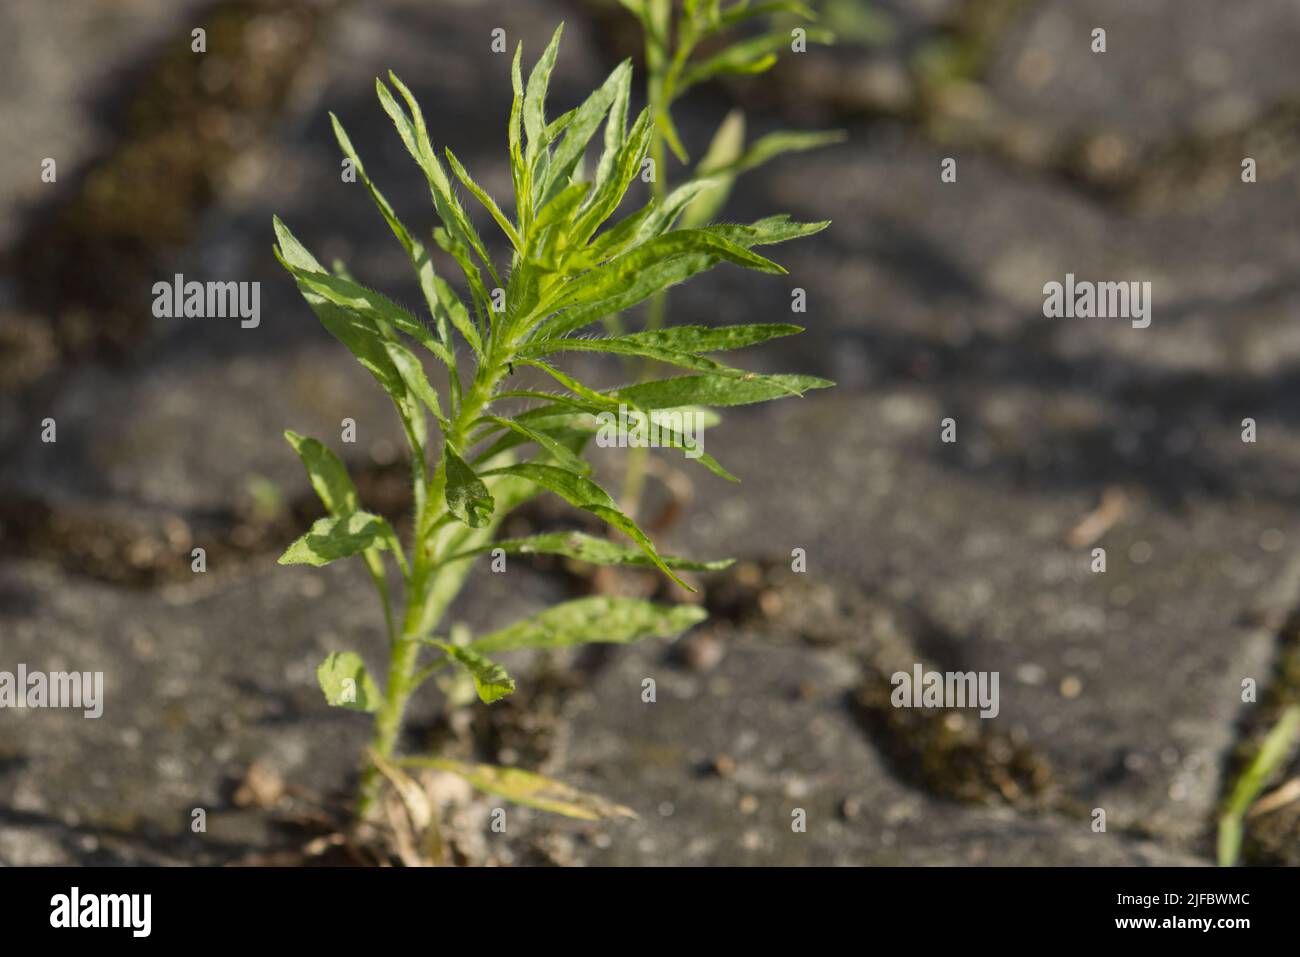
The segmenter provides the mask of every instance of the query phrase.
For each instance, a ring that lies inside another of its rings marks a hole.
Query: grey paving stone
[[[755,278],[726,268],[672,297],[675,322],[788,321],[791,288],[808,289],[807,333],[740,358],[752,369],[829,375],[837,390],[728,414],[705,447],[744,481],[737,488],[695,469],[690,514],[663,537],[667,550],[788,564],[791,548],[806,548],[810,571],[764,627],[747,620],[710,626],[723,655],[715,670],[695,672],[661,642],[547,662],[511,661],[522,683],[567,676],[540,754],[542,769],[635,807],[638,821],[592,828],[522,811],[508,841],[483,855],[518,862],[539,852],[563,863],[1094,864],[1207,862],[1209,829],[1241,718],[1240,679],[1269,680],[1275,636],[1242,622],[1255,609],[1294,605],[1297,338],[1290,323],[1299,305],[1293,181],[1282,177],[1163,214],[1131,216],[1055,179],[962,153],[957,185],[938,182],[943,150],[888,125],[852,130],[848,144],[758,173],[736,192],[734,215],[747,220],[778,210],[836,222],[815,240],[775,251],[791,275]],[[159,324],[131,363],[70,369],[57,388],[0,413],[3,484],[63,507],[134,523],[219,515],[247,500],[249,475],[265,476],[289,496],[307,488],[280,433],[285,426],[335,441],[343,415],[361,426],[353,464],[386,462],[400,445],[391,411],[370,378],[330,341],[267,253],[275,211],[323,258],[342,257],[363,280],[417,303],[396,245],[358,187],[342,183],[324,110],[340,114],[374,177],[410,224],[431,226],[425,189],[373,98],[373,77],[391,66],[412,83],[435,133],[497,194],[507,190],[500,127],[481,122],[508,109],[507,60],[486,50],[493,25],[538,52],[568,5],[389,3],[345,8],[298,88],[281,140],[263,143],[177,268],[240,271],[263,282],[263,325]],[[97,722],[50,711],[3,715],[0,729],[0,859],[8,863],[217,861],[277,844],[267,815],[231,806],[230,787],[254,760],[266,760],[293,786],[338,801],[366,736],[365,721],[324,709],[311,671],[340,642],[379,662],[383,641],[369,586],[358,568],[280,569],[266,553],[197,581],[150,590],[120,589],[28,559],[0,564],[0,666],[20,660],[106,671],[110,710]],[[1043,3],[1006,44],[993,89],[1042,124],[1111,120],[1101,106],[1134,102],[1120,133],[1137,138],[1173,136],[1189,118],[1184,89],[1128,91],[1156,57],[1200,48],[1215,21],[1188,11],[1168,38],[1145,9]],[[988,728],[1029,748],[1053,770],[1057,796],[1048,808],[961,804],[932,793],[890,758],[890,741],[857,720],[850,702],[881,663],[901,656],[941,669],[999,671],[1003,706]],[[1152,279],[1157,300],[1151,328],[1043,318],[1041,287],[1071,271],[1082,277]],[[1215,77],[1213,103],[1244,91],[1260,104],[1282,94],[1265,65],[1289,47],[1276,7],[1220,13],[1229,52],[1264,42],[1246,80],[1237,54],[1215,71],[1193,55],[1185,68]],[[479,628],[532,611],[568,592],[559,575],[479,575],[456,614]],[[569,105],[608,68],[579,22],[572,22],[553,88]],[[1111,487],[1123,491],[1127,512],[1096,541],[1109,553],[1104,576],[1066,538]],[[1073,28],[1103,15],[1112,24],[1106,76],[1076,84],[1090,54],[1069,44]],[[1037,50],[1058,66],[1030,96],[1011,80]],[[199,805],[215,811],[208,839],[188,835],[188,814]],[[35,413],[58,418],[58,446],[38,443]],[[412,745],[433,726],[437,701],[418,706]],[[714,117],[700,109],[684,116],[683,129],[707,132]],[[575,362],[598,383],[618,382],[617,370]],[[1242,417],[1259,420],[1259,443],[1240,442]],[[943,417],[957,419],[958,444],[938,442]],[[1087,813],[1105,808],[1109,832],[1092,834]],[[642,678],[658,679],[658,703],[640,701]],[[790,831],[793,808],[808,810],[807,833]],[[95,71],[62,81],[70,89],[95,84]],[[86,62],[135,55],[117,47]]]

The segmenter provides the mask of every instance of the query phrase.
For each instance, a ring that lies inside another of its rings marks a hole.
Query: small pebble
[[[693,636],[688,640],[683,650],[686,663],[693,670],[699,672],[711,671],[720,663],[724,655],[724,647],[721,641],[713,635],[706,633],[702,633]]]
[[[712,760],[712,769],[714,773],[723,778],[728,778],[734,775],[737,766],[735,760],[729,755],[725,753],[720,753]]]

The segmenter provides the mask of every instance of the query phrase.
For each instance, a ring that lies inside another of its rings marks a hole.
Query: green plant
[[[752,3],[748,0],[738,0],[724,8],[719,0],[686,0],[675,14],[673,0],[619,0],[641,22],[647,76],[646,96],[651,118],[649,155],[653,163],[652,194],[662,204],[673,191],[666,170],[668,149],[683,165],[691,162],[672,115],[673,104],[697,84],[725,75],[756,75],[774,67],[778,52],[795,43],[795,31],[770,24],[752,35],[728,42],[725,38],[738,29],[786,16],[799,25],[803,41],[830,43],[835,39],[831,31],[805,26],[817,18],[811,8],[797,0]],[[718,215],[726,204],[737,177],[781,155],[814,149],[844,139],[840,131],[775,131],[746,145],[745,115],[735,108],[723,119],[687,185],[696,184],[698,191],[686,202],[679,220],[683,228],[703,225]],[[647,450],[643,446],[629,450],[621,503],[629,515],[637,514],[644,484]],[[662,328],[667,310],[667,290],[661,290],[650,297],[645,329],[651,331]],[[651,374],[653,359],[642,362],[638,374],[642,379]],[[612,331],[620,331],[617,313],[605,322]]]
[[[523,803],[584,818],[623,811],[529,772],[430,758],[394,758],[407,700],[427,679],[464,673],[487,704],[513,692],[516,683],[492,657],[502,652],[673,635],[704,618],[702,609],[616,597],[588,597],[567,602],[473,640],[461,627],[437,633],[475,558],[499,548],[503,554],[553,554],[593,563],[653,566],[687,588],[678,572],[718,570],[728,562],[695,562],[661,555],[644,532],[593,479],[582,451],[606,414],[625,409],[661,424],[661,438],[726,479],[728,472],[671,425],[683,410],[748,404],[832,385],[812,376],[755,374],[724,365],[707,355],[803,331],[792,325],[685,326],[631,335],[579,338],[595,322],[723,262],[778,275],[785,270],[753,249],[816,233],[828,223],[798,224],[778,215],[752,223],[676,227],[684,207],[712,183],[695,180],[606,226],[636,177],[653,136],[649,110],[626,126],[632,67],[625,61],[579,106],[548,122],[543,105],[563,26],[523,83],[518,49],[512,67],[514,102],[507,130],[515,209],[511,220],[447,148],[444,163],[434,151],[418,104],[396,75],[388,74],[406,108],[377,80],[379,100],[428,181],[439,225],[432,239],[462,271],[471,306],[435,271],[428,249],[406,228],[371,181],[338,118],[331,116],[338,142],[410,260],[431,313],[431,326],[383,295],[358,284],[342,270],[327,271],[276,217],[277,255],[326,329],[347,347],[392,398],[411,452],[414,514],[405,547],[388,519],[363,510],[341,459],[316,440],[287,433],[328,513],[283,553],[280,563],[315,565],[361,555],[380,595],[389,641],[388,675],[381,688],[354,651],[329,654],[317,673],[328,703],[373,714],[374,736],[362,777],[358,814],[366,815],[389,768],[429,765],[461,774],[477,787]],[[625,534],[631,546],[572,531],[505,540],[494,537],[504,516],[529,498],[548,491]],[[654,359],[689,373],[605,391],[585,385],[552,364],[551,357],[570,350]],[[512,246],[506,281],[456,195],[447,169],[485,208]],[[534,369],[556,381],[558,391],[508,387],[515,370]],[[603,121],[604,143],[593,176],[584,174],[584,152]],[[446,368],[447,388],[441,393],[429,382],[418,349]],[[404,607],[395,614],[388,559],[400,575]],[[500,403],[526,406],[507,415]],[[439,434],[431,437],[426,416],[431,415]]]
[[[1285,709],[1275,725],[1264,738],[1252,760],[1237,778],[1220,814],[1217,844],[1217,858],[1219,866],[1230,867],[1236,865],[1241,853],[1246,815],[1263,790],[1285,765],[1300,739],[1300,706],[1292,705]]]

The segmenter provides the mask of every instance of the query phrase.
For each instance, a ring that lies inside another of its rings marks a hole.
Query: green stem
[[[622,508],[629,517],[636,521],[645,485],[649,451],[647,447],[636,445],[628,449],[621,499]],[[657,202],[662,202],[668,191],[665,177],[667,157],[664,138],[657,122],[652,128],[650,150],[655,173],[651,186],[652,194]],[[657,330],[663,327],[667,312],[667,291],[662,289],[652,297],[649,303],[645,328],[649,331]],[[651,76],[648,89],[651,108],[657,114],[668,110],[666,83],[666,76]],[[645,381],[653,365],[648,361],[641,361],[635,373],[637,381]]]
[[[451,591],[434,589],[433,573],[443,556],[432,553],[431,532],[447,514],[444,498],[445,482],[445,463],[441,461],[430,479],[421,475],[416,502],[415,530],[411,571],[406,584],[406,606],[400,638],[392,636],[386,691],[375,716],[371,752],[385,761],[391,759],[399,737],[408,701],[420,683],[416,674],[421,641],[434,630],[459,589]],[[489,340],[489,354],[476,371],[471,389],[463,397],[445,441],[454,448],[462,448],[475,421],[486,411],[505,372],[512,341],[500,343]],[[356,816],[362,821],[372,810],[379,791],[381,774],[373,758],[368,758],[361,778]]]
[[[1275,725],[1265,737],[1253,759],[1236,780],[1220,818],[1217,846],[1218,865],[1228,867],[1237,865],[1241,852],[1246,814],[1269,782],[1285,764],[1300,737],[1300,705],[1291,705],[1285,709]]]

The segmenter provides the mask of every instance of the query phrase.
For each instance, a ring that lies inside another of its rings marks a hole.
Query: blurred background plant
[[[804,26],[836,35],[759,72],[717,73],[666,104],[688,163],[663,139],[656,187],[677,188],[720,146],[749,150],[769,131],[844,129],[847,138],[735,176],[720,217],[750,221],[775,208],[836,225],[814,243],[787,246],[790,280],[722,270],[674,292],[667,313],[718,324],[771,318],[795,284],[808,292],[807,333],[753,349],[755,371],[797,368],[840,383],[807,398],[729,414],[709,451],[744,478],[743,492],[649,456],[640,519],[678,553],[739,556],[694,596],[711,617],[676,645],[546,651],[516,662],[519,691],[489,707],[443,710],[436,694],[413,703],[408,745],[465,762],[533,767],[642,812],[617,833],[516,813],[508,836],[487,831],[485,801],[457,776],[437,773],[437,805],[457,818],[448,859],[500,863],[1208,863],[1223,827],[1239,864],[1300,863],[1300,759],[1266,743],[1300,693],[1295,480],[1300,464],[1297,202],[1300,191],[1300,100],[1293,67],[1300,31],[1293,0],[873,0],[825,0],[758,16],[700,39],[687,62],[695,67],[735,44]],[[0,721],[0,862],[142,863],[304,857],[292,817],[320,826],[366,741],[357,721],[321,708],[313,670],[342,634],[377,661],[387,644],[365,579],[346,569],[275,569],[274,556],[323,512],[275,432],[282,423],[330,439],[347,416],[357,435],[339,447],[366,510],[400,517],[413,507],[404,438],[367,376],[311,321],[266,249],[266,221],[278,209],[325,262],[409,305],[422,294],[360,184],[343,181],[326,111],[334,108],[358,143],[386,143],[366,163],[398,209],[425,210],[428,194],[370,95],[372,79],[395,67],[491,194],[511,188],[497,116],[511,107],[492,30],[541,50],[558,21],[570,24],[555,102],[572,106],[625,58],[648,58],[642,18],[616,0],[79,0],[0,3],[3,150],[0,154],[0,652],[8,663],[58,661],[106,671],[106,717],[73,723],[54,713]],[[471,630],[586,595],[686,598],[661,576],[623,571],[606,581],[564,556],[520,556],[507,575],[476,575],[463,602]],[[1158,308],[1149,331],[1043,321],[1040,288],[1066,273],[1154,280]],[[913,665],[1000,670],[1006,700],[996,721],[889,708],[888,675]],[[262,281],[264,320],[258,330],[150,317],[149,284],[180,272],[197,279]],[[542,499],[511,514],[512,537],[559,531],[572,516]],[[644,373],[574,357],[585,379],[607,389]],[[674,2],[661,75],[666,79],[687,6]],[[649,675],[667,692],[652,710],[627,690]],[[808,833],[792,835],[782,818],[795,803],[809,811]],[[618,483],[622,456],[600,455],[602,478]],[[936,422],[956,418],[959,442],[937,443]],[[1109,552],[1106,574],[1087,571],[1092,547]],[[208,833],[190,832],[193,808],[208,808]],[[1089,811],[1107,808],[1109,832],[1090,830]],[[58,443],[38,440],[46,417],[58,420]],[[1259,422],[1259,442],[1242,443],[1240,421]],[[1098,25],[1110,33],[1107,54],[1089,49]]]
[[[637,19],[643,31],[646,99],[653,118],[650,148],[652,194],[661,205],[673,190],[668,168],[668,151],[682,165],[691,161],[671,113],[675,102],[697,85],[724,76],[753,76],[772,69],[783,52],[806,52],[809,44],[834,42],[832,31],[809,25],[818,18],[811,8],[797,0],[738,0],[725,6],[721,0],[684,0],[679,7],[671,0],[618,0]],[[734,109],[721,121],[705,153],[694,168],[693,179],[706,184],[683,209],[680,222],[684,229],[720,219],[736,177],[784,154],[801,152],[843,140],[843,132],[773,132],[747,144],[744,110]],[[639,446],[628,450],[621,503],[629,515],[638,515],[650,450]],[[663,326],[668,308],[668,293],[665,289],[651,298],[643,327],[650,332]],[[654,363],[645,360],[628,363],[640,379],[649,375]],[[610,330],[622,329],[621,317],[616,314],[605,321]]]

